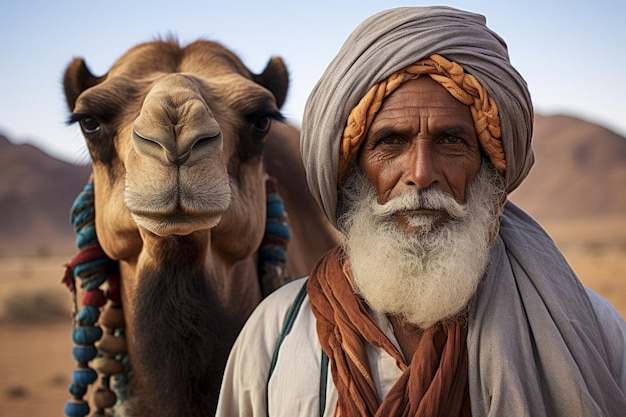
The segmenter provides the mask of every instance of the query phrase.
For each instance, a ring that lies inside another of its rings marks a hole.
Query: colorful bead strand
[[[117,272],[117,263],[108,258],[100,246],[96,236],[93,200],[93,182],[91,177],[83,190],[76,199],[71,210],[71,222],[77,234],[78,253],[66,266],[66,272],[63,282],[71,289],[74,300],[74,327],[72,333],[72,339],[75,344],[72,350],[73,357],[77,362],[77,366],[72,375],[72,382],[68,389],[72,399],[66,402],[64,410],[66,417],[85,417],[90,411],[90,406],[84,399],[90,385],[97,381],[99,372],[101,376],[101,385],[93,394],[93,402],[96,408],[94,416],[105,415],[105,409],[115,405],[116,396],[109,388],[109,376],[123,368],[121,363],[95,345],[116,330],[105,327],[106,333],[98,322],[101,317],[102,310],[106,314],[111,305],[116,305],[121,314],[121,308],[119,297],[119,276]],[[80,286],[83,291],[81,307],[79,311],[76,302],[77,294],[76,279],[80,280]],[[123,314],[116,319],[114,324],[120,328],[124,326]],[[110,361],[117,362],[118,366],[112,366]],[[107,366],[103,366],[103,359],[108,361]],[[106,291],[101,288],[107,283]],[[93,368],[88,365],[92,362]],[[109,325],[113,325],[109,319]]]

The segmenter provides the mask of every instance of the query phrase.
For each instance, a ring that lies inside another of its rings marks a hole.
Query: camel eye
[[[272,120],[270,116],[262,116],[255,121],[253,125],[253,130],[256,134],[260,135],[264,135],[268,133],[271,126],[271,122]]]
[[[94,118],[90,116],[86,116],[81,119],[79,123],[80,123],[81,128],[85,134],[92,134],[100,130],[100,123]]]

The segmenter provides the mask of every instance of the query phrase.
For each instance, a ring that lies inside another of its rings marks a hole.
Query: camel
[[[288,90],[288,73],[282,58],[272,57],[261,74],[253,74],[234,53],[214,41],[198,40],[183,46],[170,37],[139,44],[122,55],[104,76],[93,75],[82,58],[74,58],[65,71],[63,83],[71,121],[80,125],[91,157],[96,231],[101,249],[119,266],[119,297],[125,323],[124,334],[131,372],[126,401],[115,413],[133,416],[213,416],[221,378],[230,347],[249,314],[271,289],[260,288],[257,252],[264,237],[266,210],[266,179],[275,179],[287,213],[291,235],[287,252],[286,276],[294,278],[306,275],[316,260],[336,243],[336,238],[308,191],[299,154],[299,130],[284,122],[279,111]]]

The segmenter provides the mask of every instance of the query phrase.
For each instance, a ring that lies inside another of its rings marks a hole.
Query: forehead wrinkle
[[[421,77],[417,79],[407,81],[390,95],[384,99],[380,108],[374,117],[366,136],[371,136],[371,132],[375,130],[378,138],[382,133],[390,134],[395,133],[416,134],[423,130],[430,132],[443,132],[452,134],[459,133],[468,134],[475,133],[474,123],[470,107],[460,101],[441,86],[428,77]],[[460,119],[461,115],[468,117],[464,120]],[[428,97],[428,102],[424,102],[424,97]],[[419,89],[415,91],[416,85],[420,85]]]
[[[417,134],[425,128],[428,132],[434,133],[441,132],[455,135],[470,134],[475,134],[475,130],[473,124],[460,122],[457,118],[447,121],[445,120],[448,116],[443,117],[439,116],[432,116],[430,120],[422,117],[411,119],[407,118],[402,120],[392,120],[382,119],[373,123],[368,132],[367,137],[371,137],[378,138],[398,133],[407,134]],[[419,123],[412,123],[417,120]]]

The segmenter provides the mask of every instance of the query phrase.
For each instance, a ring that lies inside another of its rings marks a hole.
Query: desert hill
[[[567,116],[536,116],[533,143],[536,160],[535,164],[529,175],[519,188],[511,194],[511,199],[517,202],[538,219],[547,221],[569,219],[582,219],[590,217],[620,217],[626,220],[626,139],[600,126]]]
[[[605,228],[611,231],[613,241],[626,245],[626,193],[623,188],[626,183],[626,139],[601,126],[568,116],[536,116],[534,143],[536,162],[528,179],[509,197],[543,224],[572,235],[572,225],[576,224],[576,230],[587,227],[587,231],[582,234],[585,239],[596,230],[603,237]],[[74,233],[69,223],[69,210],[74,199],[86,182],[91,167],[71,164],[51,157],[31,145],[16,145],[0,134],[0,257],[21,255],[74,253]],[[580,239],[581,233],[577,233],[576,239]]]
[[[626,182],[626,138],[601,126],[568,116],[539,116],[536,119],[533,143],[536,161],[529,175],[519,188],[510,195],[510,199],[522,207],[540,222],[561,248],[570,247],[605,248],[626,249],[626,192],[624,186]]]
[[[51,157],[37,148],[27,144],[17,145],[10,142],[8,138],[0,135],[0,256],[43,254],[47,255],[71,253],[73,249],[75,236],[69,222],[69,210],[74,199],[84,185],[91,170],[88,166],[74,165]]]

